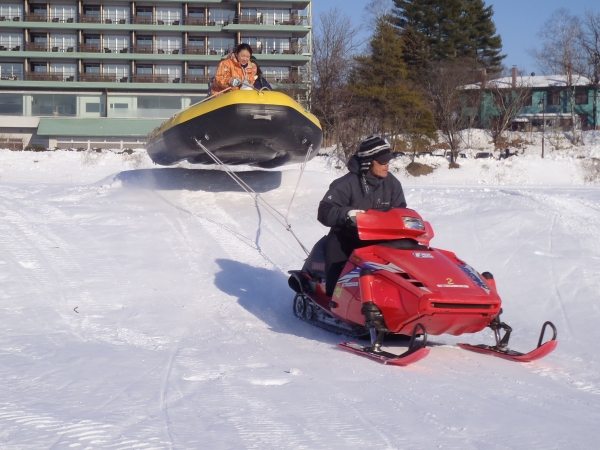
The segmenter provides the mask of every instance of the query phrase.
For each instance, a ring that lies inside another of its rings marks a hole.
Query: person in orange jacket
[[[257,75],[257,65],[250,61],[252,54],[252,49],[250,45],[242,43],[236,47],[235,51],[230,53],[227,58],[220,62],[213,82],[211,88],[211,94],[216,95],[228,88],[232,90],[247,89],[251,89]]]

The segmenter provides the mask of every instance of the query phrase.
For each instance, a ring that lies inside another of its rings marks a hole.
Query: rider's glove
[[[236,78],[234,78],[231,83],[232,88],[233,87],[236,87],[240,85],[241,82],[240,79]]]
[[[347,214],[347,218],[352,224],[356,224],[357,223],[356,214],[359,213],[363,213],[366,211],[362,210],[350,210]]]

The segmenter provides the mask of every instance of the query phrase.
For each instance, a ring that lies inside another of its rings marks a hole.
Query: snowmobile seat
[[[313,280],[325,280],[326,276],[325,263],[325,243],[328,236],[323,236],[314,246],[304,264],[302,271],[310,274]]]

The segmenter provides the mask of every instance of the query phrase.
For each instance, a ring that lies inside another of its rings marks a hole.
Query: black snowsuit
[[[407,206],[401,184],[397,178],[390,174],[384,178],[379,178],[369,173],[361,175],[359,171],[360,164],[355,154],[348,164],[349,173],[331,183],[329,189],[319,204],[318,213],[318,219],[320,223],[331,228],[325,244],[326,272],[326,293],[331,296],[340,275],[353,250],[370,243],[360,241],[356,227],[347,217],[349,210],[360,210],[396,208],[403,208]]]

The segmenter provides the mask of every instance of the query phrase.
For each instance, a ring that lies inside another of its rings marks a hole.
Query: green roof
[[[37,134],[41,136],[69,136],[96,137],[144,137],[156,127],[162,123],[166,119],[137,119],[115,118],[41,118],[38,128]]]

